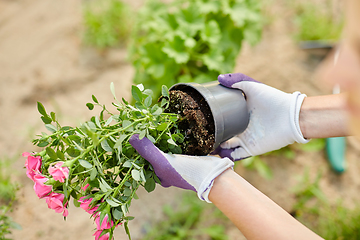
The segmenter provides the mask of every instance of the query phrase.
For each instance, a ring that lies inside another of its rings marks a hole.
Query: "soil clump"
[[[178,129],[184,133],[185,139],[181,147],[183,153],[189,155],[207,155],[212,152],[215,142],[215,129],[214,120],[209,106],[205,99],[198,92],[191,88],[187,88],[180,90],[172,90],[169,92],[170,100],[168,111],[174,113],[179,114],[181,118],[178,123]]]

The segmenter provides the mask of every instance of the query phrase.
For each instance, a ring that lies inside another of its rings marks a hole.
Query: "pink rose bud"
[[[45,197],[46,201],[47,205],[48,203],[48,208],[55,210],[55,212],[59,213],[63,213],[63,216],[66,217],[68,216],[68,211],[66,207],[67,206],[67,202],[64,207],[64,204],[63,206],[64,194],[52,192],[49,196]]]
[[[39,198],[42,198],[49,194],[52,190],[52,186],[50,185],[45,185],[45,182],[49,180],[49,179],[42,175],[38,173],[34,175],[33,179],[35,183],[34,186],[34,190],[36,194]]]
[[[110,234],[109,236],[109,232],[101,236],[100,236],[102,232],[102,230],[98,230],[92,235],[95,236],[95,240],[109,240]]]
[[[78,201],[79,203],[80,201],[80,207],[86,211],[87,212],[91,214],[92,214],[97,211],[98,207],[99,206],[90,207],[91,202],[93,199],[94,198],[90,198],[86,199],[86,197],[80,197]]]
[[[49,174],[53,176],[54,180],[58,181],[63,183],[64,182],[67,177],[68,179],[69,173],[69,168],[67,167],[63,167],[61,166],[65,163],[61,161],[59,161],[53,166],[49,166],[48,170]]]
[[[42,162],[40,156],[31,156],[31,154],[27,152],[24,152],[22,155],[25,157],[27,157],[25,164],[25,166],[27,170],[26,174],[30,179],[34,180],[34,176],[38,173],[36,172],[40,172]]]
[[[106,214],[103,219],[102,223],[100,225],[100,212],[95,218],[95,222],[97,225],[97,229],[99,230],[110,229],[114,224],[112,220],[109,221],[108,215]]]

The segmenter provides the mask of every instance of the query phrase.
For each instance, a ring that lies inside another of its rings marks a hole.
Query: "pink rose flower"
[[[42,198],[49,194],[52,190],[52,186],[50,185],[46,185],[45,182],[49,180],[49,179],[42,175],[43,174],[38,173],[34,175],[33,179],[35,183],[34,186],[34,190],[36,194],[39,198]]]
[[[90,207],[91,202],[93,199],[94,198],[90,198],[86,199],[86,197],[79,197],[81,198],[77,201],[80,202],[80,207],[86,211],[87,212],[91,214],[92,214],[97,211],[98,207],[99,206]]]
[[[69,168],[67,167],[60,167],[65,163],[61,161],[59,161],[53,166],[49,166],[48,170],[49,174],[53,176],[54,180],[58,181],[63,183],[64,182],[67,177],[68,179],[69,173]]]
[[[100,237],[100,236],[102,232],[102,230],[98,230],[92,235],[95,236],[95,240],[109,240],[110,235],[109,232],[105,234]]]
[[[110,229],[114,224],[114,223],[111,219],[110,222],[107,214],[106,214],[103,219],[102,223],[100,225],[100,212],[95,218],[95,222],[97,226],[97,230],[101,230]]]
[[[42,162],[40,156],[31,156],[31,154],[27,152],[24,152],[22,155],[22,156],[27,157],[25,164],[25,166],[27,170],[26,174],[30,179],[34,180],[34,176],[38,173],[36,172],[40,172]]]
[[[68,212],[67,207],[66,209],[67,203],[64,205],[63,206],[64,194],[52,192],[49,196],[45,197],[46,201],[47,205],[48,203],[48,208],[53,209],[58,213],[63,213],[63,216],[66,217],[68,216]]]

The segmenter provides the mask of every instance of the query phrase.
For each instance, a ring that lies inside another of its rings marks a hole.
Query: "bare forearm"
[[[345,94],[333,94],[335,95],[330,95],[310,97],[305,98],[302,106],[300,112],[300,117],[299,124],[304,137],[309,139],[314,138],[321,138],[336,137],[345,136],[349,135],[348,128],[348,120],[347,113],[345,107]]]
[[[216,179],[210,193],[209,198],[237,227],[244,235],[248,239],[274,239],[278,240],[285,239],[322,239],[303,225],[265,195],[259,191],[240,176],[232,170],[227,170]]]

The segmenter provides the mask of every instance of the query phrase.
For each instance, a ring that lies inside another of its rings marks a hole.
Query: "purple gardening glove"
[[[233,167],[234,163],[228,158],[220,158],[212,156],[191,156],[176,154],[167,154],[158,149],[150,140],[144,137],[141,141],[138,134],[134,134],[129,140],[130,144],[134,147],[137,152],[153,166],[155,173],[160,180],[163,187],[168,187],[172,186],[195,191],[200,199],[209,202],[208,196],[213,184],[214,179],[227,169]]]
[[[231,88],[236,88],[240,89],[245,93],[250,114],[250,120],[247,129],[242,133],[221,144],[214,152],[222,157],[228,157],[233,160],[238,160],[279,149],[295,142],[304,143],[308,142],[303,136],[299,124],[299,114],[302,103],[306,95],[296,92],[289,94],[261,83],[241,73],[236,73],[232,74],[224,74],[218,76],[218,80],[221,85]]]

